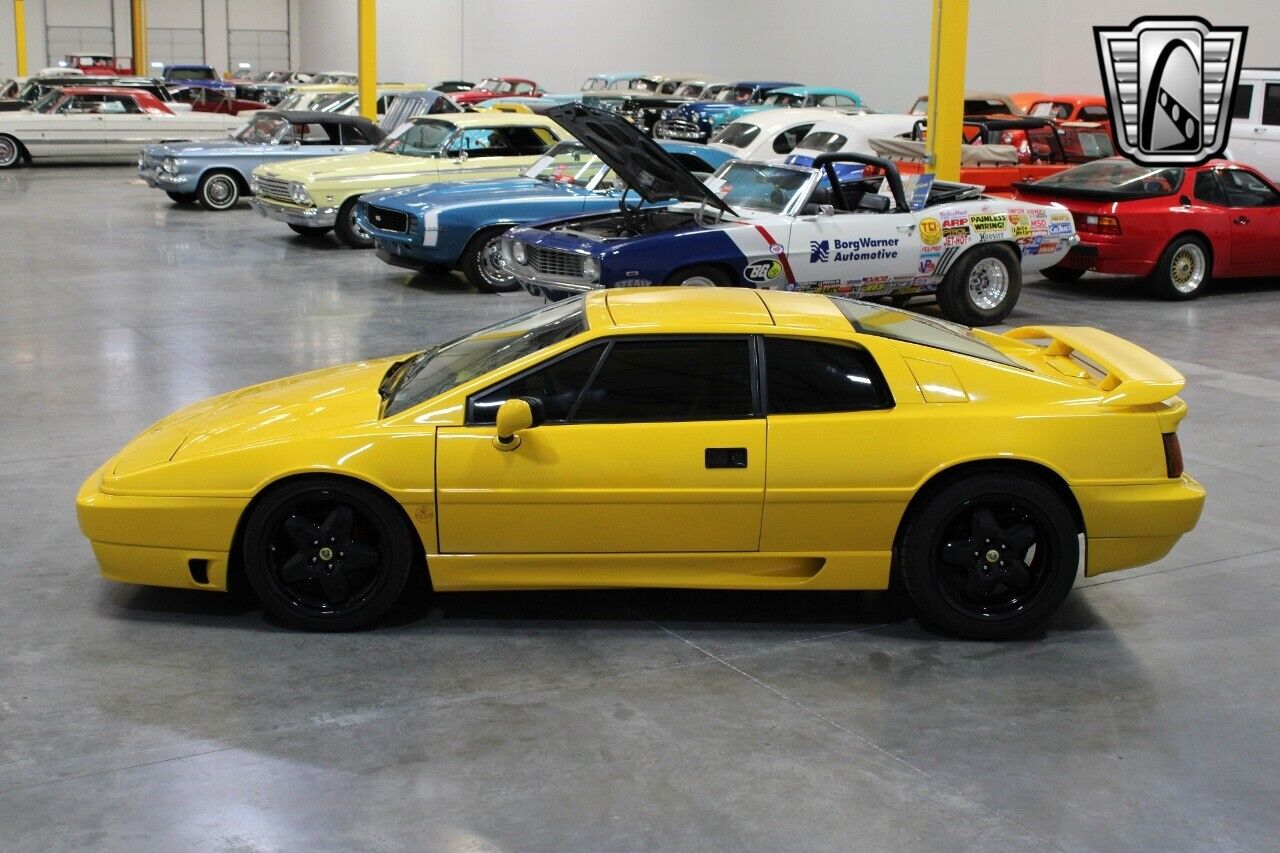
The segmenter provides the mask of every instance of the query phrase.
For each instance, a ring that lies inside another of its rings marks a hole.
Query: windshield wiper
[[[381,399],[388,399],[394,392],[397,386],[397,382],[402,376],[402,368],[414,361],[418,356],[412,356],[395,362],[387,370],[378,388],[378,392]]]

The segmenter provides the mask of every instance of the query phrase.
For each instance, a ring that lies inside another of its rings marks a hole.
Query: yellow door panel
[[[437,496],[441,553],[562,553],[754,551],[758,548],[766,464],[764,419],[732,421],[547,425],[523,431],[518,449],[504,452],[493,447],[494,427],[441,427],[437,432]],[[746,467],[707,467],[708,448],[745,450]]]

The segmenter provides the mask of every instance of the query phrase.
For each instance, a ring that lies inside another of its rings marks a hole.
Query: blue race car
[[[669,111],[653,127],[654,138],[705,143],[714,132],[726,124],[729,111],[737,107],[759,102],[775,89],[802,86],[798,83],[781,81],[739,81],[731,89],[722,91],[714,100],[706,100],[689,103]]]
[[[554,147],[521,177],[477,182],[442,183],[362,195],[356,206],[356,221],[374,240],[379,258],[390,264],[415,270],[460,268],[474,287],[485,293],[518,290],[520,285],[511,274],[502,271],[496,263],[502,235],[513,226],[540,220],[616,210],[622,194],[609,167],[579,142],[562,142]],[[662,143],[663,148],[694,174],[708,175],[733,158],[729,152],[707,146],[684,143]]]
[[[201,64],[172,64],[163,66],[161,76],[166,84],[189,86],[196,86],[227,91],[235,93],[235,84],[221,78],[212,66]]]

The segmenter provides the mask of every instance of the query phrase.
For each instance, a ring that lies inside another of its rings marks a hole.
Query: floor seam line
[[[1082,592],[1093,588],[1118,582],[1135,581],[1150,577],[1196,568],[1214,565],[1232,561],[1246,559],[1280,551],[1280,547],[1274,547],[1254,552],[1195,563],[1183,566],[1177,566],[1130,576],[1122,576],[1104,579],[1078,587]]]

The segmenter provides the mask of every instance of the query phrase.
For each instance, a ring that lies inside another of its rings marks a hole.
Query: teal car
[[[862,107],[862,99],[857,93],[847,89],[809,86],[792,86],[775,89],[758,101],[731,108],[720,115],[716,116],[716,127],[722,127],[744,115],[765,110],[780,108],[809,107],[840,109],[854,109]]]

